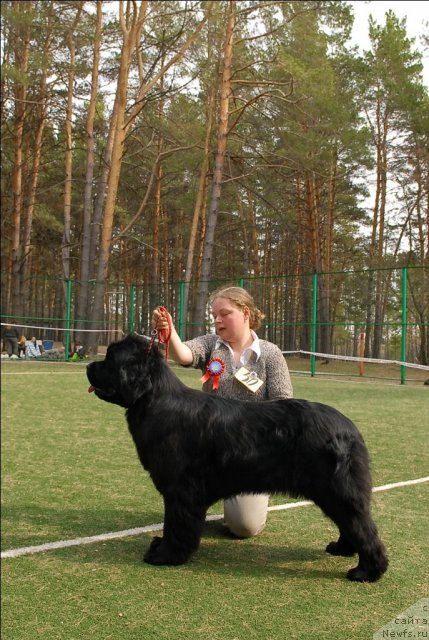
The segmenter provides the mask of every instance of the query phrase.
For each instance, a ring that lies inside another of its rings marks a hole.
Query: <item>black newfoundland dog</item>
[[[339,539],[327,546],[326,551],[332,555],[349,556],[358,553],[358,565],[347,573],[348,579],[356,581],[377,581],[387,569],[388,560],[370,513],[371,485],[367,450],[359,431],[349,419],[330,406],[296,399],[259,402],[244,402],[226,399],[185,387],[170,369],[156,347],[152,348],[148,340],[135,336],[130,336],[109,346],[105,360],[89,364],[87,371],[90,387],[100,399],[125,407],[128,424],[141,462],[164,499],[165,511],[163,537],[155,537],[144,557],[146,562],[157,565],[176,565],[186,562],[198,548],[208,507],[217,501],[242,493],[283,493],[312,500],[339,528]]]

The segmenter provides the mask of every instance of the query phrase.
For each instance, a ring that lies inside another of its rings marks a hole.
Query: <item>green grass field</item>
[[[155,568],[141,562],[152,533],[2,560],[2,639],[7,640],[249,640],[285,640],[289,638],[368,639],[392,618],[428,594],[427,575],[428,547],[428,482],[374,494],[373,514],[390,556],[390,568],[382,580],[374,584],[351,584],[344,575],[355,559],[329,557],[322,549],[337,534],[334,526],[313,506],[271,512],[265,532],[250,540],[230,540],[220,522],[208,522],[199,552],[185,566]],[[85,368],[81,364],[2,362],[2,550],[146,526],[163,521],[162,501],[138,461],[120,408],[103,403],[87,391]],[[314,379],[297,375],[293,379],[295,396],[332,404],[353,419],[363,433],[371,454],[374,486],[428,476],[429,387],[422,386]],[[187,384],[198,387],[199,372],[175,369]],[[290,501],[282,495],[271,499],[273,505]],[[210,513],[221,513],[221,505],[215,505]]]

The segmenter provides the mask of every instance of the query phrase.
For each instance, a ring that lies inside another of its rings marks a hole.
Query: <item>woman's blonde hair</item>
[[[226,287],[222,287],[213,292],[210,296],[209,304],[212,304],[216,298],[223,298],[227,299],[241,309],[245,307],[249,308],[249,327],[255,331],[260,328],[264,315],[256,306],[252,296],[243,288],[235,286],[228,286]]]

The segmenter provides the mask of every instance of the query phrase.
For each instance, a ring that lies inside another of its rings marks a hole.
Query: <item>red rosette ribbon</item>
[[[201,379],[202,384],[206,382],[211,378],[213,378],[213,390],[217,390],[219,387],[219,381],[220,375],[224,372],[225,368],[225,364],[220,358],[215,358],[210,360],[206,367],[206,372]]]

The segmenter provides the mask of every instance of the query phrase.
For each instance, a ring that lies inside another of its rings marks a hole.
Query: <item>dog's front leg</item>
[[[183,496],[176,495],[174,496],[164,497],[165,513],[163,537],[154,537],[144,557],[145,562],[156,565],[177,565],[185,563],[198,548],[205,520],[206,510],[204,506],[189,503]]]

